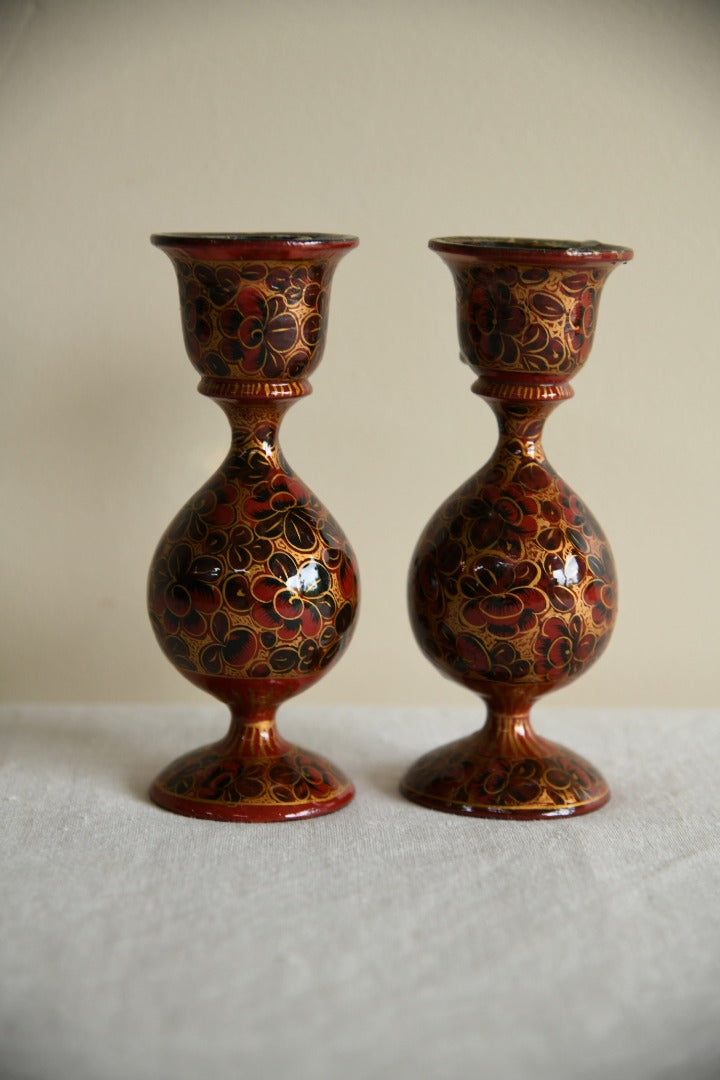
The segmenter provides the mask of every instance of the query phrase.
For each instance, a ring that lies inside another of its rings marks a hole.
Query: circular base
[[[354,787],[348,778],[324,758],[287,743],[282,752],[272,756],[231,755],[222,742],[192,752],[176,760],[157,777],[150,790],[150,796],[161,807],[186,816],[226,821],[273,822],[299,819],[331,813],[349,803],[354,795]]]
[[[400,790],[406,798],[429,808],[445,812],[480,817],[534,819],[576,816],[598,809],[608,801],[611,793],[602,775],[582,757],[559,745],[533,736],[533,753],[513,755],[495,753],[485,737],[479,745],[480,732],[427,753],[412,765],[403,779]]]

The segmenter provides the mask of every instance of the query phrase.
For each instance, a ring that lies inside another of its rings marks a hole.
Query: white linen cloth
[[[263,1080],[516,1078],[590,1080],[708,1080],[720,1077],[720,712],[538,709],[536,729],[587,756],[608,778],[614,795],[606,809],[576,819],[534,822],[490,821],[442,814],[405,802],[396,791],[401,773],[418,754],[480,726],[481,709],[286,706],[279,715],[282,734],[331,758],[354,777],[358,794],[348,808],[315,820],[268,825],[219,823],[175,816],[152,805],[145,793],[155,773],[176,755],[225,734],[226,712],[210,706],[5,706],[0,709],[0,868],[0,1077],[4,1080]]]

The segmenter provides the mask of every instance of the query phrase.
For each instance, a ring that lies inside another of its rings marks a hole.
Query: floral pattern
[[[523,242],[450,238],[430,243],[445,258],[455,278],[461,356],[480,375],[472,390],[488,399],[498,420],[500,437],[491,460],[447,500],[426,526],[414,553],[409,582],[410,618],[420,647],[441,672],[479,693],[488,702],[488,720],[480,733],[424,755],[406,774],[401,788],[409,798],[437,809],[469,814],[540,817],[584,812],[602,805],[610,795],[604,780],[581,758],[536,736],[528,716],[534,699],[576,677],[600,656],[609,639],[616,613],[616,573],[607,539],[589,510],[547,462],[542,445],[543,424],[555,403],[573,395],[568,383],[590,352],[601,288],[616,259],[628,260],[632,252],[592,244],[580,263],[564,244],[540,243]]]
[[[318,363],[323,341],[324,318],[334,258],[273,262],[203,263],[177,250],[173,255],[179,282],[184,334],[190,357],[205,377],[231,380],[237,404],[226,406],[233,430],[232,446],[223,465],[177,515],[158,546],[149,577],[149,605],[153,627],[164,651],[183,670],[204,677],[261,678],[309,677],[327,668],[345,648],[354,624],[358,587],[354,555],[337,523],[289,467],[278,446],[277,430],[285,405],[262,397],[243,400],[247,389],[260,379],[264,387],[303,377]]]
[[[591,348],[600,291],[610,268],[603,265],[578,270],[573,267],[496,266],[480,264],[455,269],[459,306],[459,329],[464,359],[478,371],[512,372],[563,378],[575,372],[585,361]]]
[[[422,648],[441,669],[483,692],[508,682],[531,685],[536,693],[572,679],[601,654],[614,623],[616,586],[612,556],[602,530],[587,509],[545,460],[537,424],[537,405],[504,405],[504,434],[490,463],[448,500],[427,526],[414,557],[410,582],[410,608],[414,629]]]
[[[601,775],[586,760],[534,736],[533,756],[514,756],[478,751],[476,735],[429,753],[416,762],[404,780],[403,791],[409,797],[426,805],[458,813],[467,813],[468,809],[491,816],[523,818],[565,816],[570,806],[577,812],[601,805],[607,798],[607,788]]]
[[[288,749],[269,762],[250,757],[231,757],[212,748],[208,748],[189,759],[169,768],[161,778],[162,790],[172,797],[190,799],[196,804],[212,804],[229,807],[262,808],[268,805],[292,806],[305,805],[319,806],[338,798],[338,786],[348,788],[348,780],[322,757],[294,748]]]
[[[233,446],[221,468],[180,513],[162,539],[152,565],[149,586],[149,605],[156,636],[172,661],[201,675],[258,678],[308,675],[322,671],[346,648],[355,618],[358,588],[354,556],[339,526],[305,485],[288,470],[276,441],[277,418],[274,404],[266,403],[239,410],[234,420]]]
[[[278,445],[278,427],[291,400],[310,391],[304,381],[322,353],[328,288],[339,251],[318,250],[284,262],[243,257],[242,244],[235,262],[209,262],[194,258],[189,250],[166,244],[178,275],[185,343],[192,362],[202,375],[200,391],[219,400],[231,423],[232,442],[223,464],[177,515],[161,539],[149,570],[148,603],[153,629],[166,656],[188,679],[230,705],[233,715],[232,731],[221,742],[184,755],[161,773],[150,792],[161,806],[189,815],[236,820],[280,820],[330,812],[352,799],[353,784],[327,761],[282,741],[275,728],[274,713],[279,704],[320,677],[346,648],[354,629],[358,600],[357,569],[353,552],[336,521],[290,468]]]
[[[316,366],[321,356],[327,296],[334,265],[331,260],[299,261],[290,264],[271,262],[216,263],[207,264],[179,255],[175,260],[186,349],[195,367],[205,376],[245,379],[297,379],[307,376]]]

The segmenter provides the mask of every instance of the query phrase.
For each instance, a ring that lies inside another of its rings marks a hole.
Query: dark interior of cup
[[[574,241],[570,240],[542,239],[503,237],[448,236],[431,239],[429,245],[433,250],[451,253],[476,253],[494,251],[519,254],[523,253],[555,255],[560,254],[571,256],[597,256],[619,260],[632,258],[632,249],[618,245],[606,244],[593,240]]]
[[[356,237],[342,234],[275,232],[227,232],[223,233],[180,232],[154,234],[152,238],[153,242],[158,245],[199,242],[234,242],[310,244],[349,243],[356,241]]]

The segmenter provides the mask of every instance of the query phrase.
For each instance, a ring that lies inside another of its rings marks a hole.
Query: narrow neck
[[[495,757],[517,759],[542,755],[545,749],[543,742],[536,734],[530,721],[528,704],[514,703],[509,702],[505,709],[489,703],[485,725],[474,737],[474,748],[479,754],[490,753]]]
[[[233,708],[230,729],[222,744],[223,753],[239,757],[250,758],[276,757],[288,749],[288,744],[277,731],[275,723],[275,706],[269,706],[265,708],[259,707],[250,715],[240,708]]]
[[[486,720],[485,728],[494,738],[517,739],[523,738],[533,732],[529,714],[529,707],[519,709],[511,711],[506,711],[490,706]]]
[[[542,440],[545,421],[556,405],[557,401],[532,401],[521,404],[490,397],[488,402],[496,416],[499,432],[499,440],[495,455],[520,457],[541,463],[546,460]]]
[[[270,471],[286,469],[287,465],[282,455],[279,436],[279,429],[285,414],[295,399],[291,398],[286,400],[217,400],[227,417],[231,430],[231,444],[226,466],[245,475],[249,481],[260,480]]]

